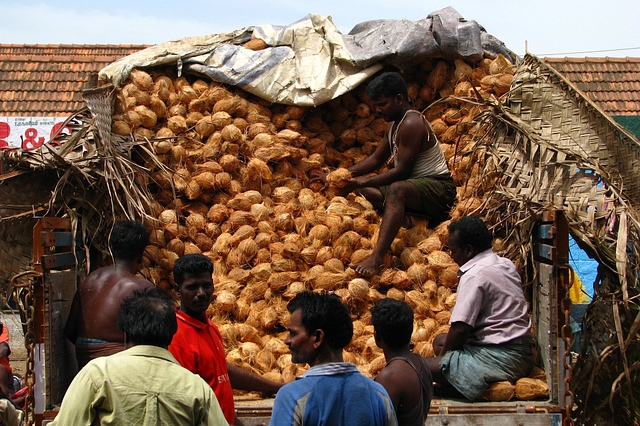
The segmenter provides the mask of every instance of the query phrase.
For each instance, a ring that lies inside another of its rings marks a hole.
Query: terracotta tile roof
[[[82,97],[82,88],[92,73],[96,73],[105,66],[123,57],[148,47],[143,45],[45,45],[0,44],[0,115],[7,117],[25,116],[44,117],[66,116],[82,108],[84,104]]]
[[[603,110],[611,116],[619,116],[640,115],[640,58],[623,57],[619,58],[606,57],[602,58],[591,57],[579,58],[550,58],[544,57],[543,61],[552,67],[575,85]]]

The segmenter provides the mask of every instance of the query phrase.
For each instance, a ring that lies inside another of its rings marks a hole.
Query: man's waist
[[[111,344],[115,343],[122,344],[119,342],[113,342],[100,339],[84,337],[77,337],[76,341],[76,345],[88,345],[86,346],[94,345]]]

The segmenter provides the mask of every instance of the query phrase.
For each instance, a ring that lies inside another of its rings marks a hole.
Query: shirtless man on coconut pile
[[[368,258],[351,266],[360,276],[369,277],[380,273],[384,258],[401,226],[412,227],[411,214],[428,218],[431,227],[447,219],[456,197],[456,190],[444,156],[436,137],[423,114],[410,108],[406,83],[398,72],[385,72],[373,79],[367,87],[367,95],[375,104],[376,114],[388,122],[384,137],[372,155],[349,168],[352,178],[346,186],[341,189],[340,196],[354,191],[371,202],[376,210],[383,213],[377,244]],[[394,166],[383,173],[368,175],[384,165],[392,155],[394,160]],[[318,173],[311,180],[326,183],[326,173]]]

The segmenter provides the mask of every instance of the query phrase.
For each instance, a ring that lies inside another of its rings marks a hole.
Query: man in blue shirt
[[[288,328],[289,334],[284,342],[289,346],[293,363],[307,363],[311,367],[303,376],[284,386],[278,391],[274,403],[270,425],[303,425],[396,426],[397,422],[393,406],[384,387],[359,372],[354,364],[343,361],[343,348],[349,344],[353,335],[353,324],[348,310],[336,295],[325,292],[317,293],[308,291],[300,293],[289,302],[288,310],[291,314],[290,323]]]

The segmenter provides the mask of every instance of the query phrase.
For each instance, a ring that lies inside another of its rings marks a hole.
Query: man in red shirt
[[[182,366],[203,378],[212,388],[217,397],[226,419],[231,424],[241,425],[242,423],[236,418],[232,388],[251,391],[258,391],[267,394],[275,394],[284,384],[269,380],[226,362],[222,336],[217,326],[209,320],[205,312],[212,300],[214,287],[212,278],[213,266],[209,258],[201,254],[190,254],[177,259],[173,270],[174,278],[181,303],[177,311],[178,328],[168,349]]]

